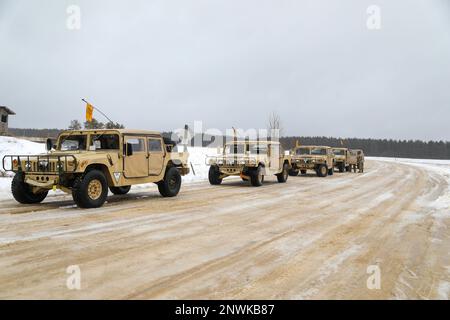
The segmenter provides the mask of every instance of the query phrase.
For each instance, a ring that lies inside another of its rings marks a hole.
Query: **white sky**
[[[71,119],[84,120],[84,105],[80,99],[87,98],[115,120],[133,128],[170,130],[201,119],[205,127],[228,128],[265,128],[269,112],[275,111],[281,115],[285,135],[323,135],[327,136],[450,140],[449,120],[450,116],[450,1],[446,0],[289,0],[218,0],[102,1],[0,0],[0,105],[7,105],[18,113],[9,120],[12,127],[66,127]],[[381,30],[370,30],[366,27],[367,7],[373,3],[381,8]],[[81,30],[69,30],[66,26],[68,15],[65,10],[73,3],[81,8]]]

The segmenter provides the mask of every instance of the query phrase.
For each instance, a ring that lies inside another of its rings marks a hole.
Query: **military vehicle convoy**
[[[54,145],[52,140],[47,141],[47,153],[38,155],[8,155],[3,157],[3,170],[15,172],[11,187],[13,197],[19,202],[25,204],[41,203],[46,197],[49,190],[59,189],[72,195],[73,199],[78,206],[84,208],[94,208],[102,206],[106,200],[109,190],[116,195],[122,195],[128,193],[132,185],[152,182],[156,184],[161,195],[165,197],[177,196],[181,186],[181,176],[189,173],[188,159],[189,155],[187,151],[175,152],[175,143],[162,137],[161,133],[156,131],[117,129],[64,130],[58,137]],[[251,141],[235,139],[226,143],[218,155],[205,158],[209,167],[208,179],[211,185],[220,185],[225,177],[238,176],[256,186],[261,186],[266,175],[275,175],[280,183],[286,182],[289,175],[296,176],[300,173],[304,175],[311,169],[321,178],[333,174],[335,166],[341,172],[347,171],[364,172],[364,153],[361,149],[333,148],[326,146],[297,146],[291,150],[291,154],[286,154],[278,141],[262,140]]]
[[[297,176],[299,172],[304,175],[309,170],[313,170],[317,176],[321,177],[325,177],[328,175],[333,175],[335,164],[335,157],[331,148],[327,146],[311,146],[297,146],[291,151],[292,156],[291,163],[292,163],[292,167],[289,172],[289,175],[293,176]]]
[[[291,161],[290,156],[284,154],[284,152],[279,142],[258,140],[259,141],[234,141],[226,143],[221,154],[213,157],[207,157],[207,164],[210,166],[208,178],[211,185],[217,185],[221,184],[224,178],[231,176],[239,176],[245,181],[250,181],[251,185],[257,187],[262,185],[266,175],[276,175],[278,182],[283,183],[287,181],[288,177],[288,173],[291,167]]]
[[[93,208],[102,206],[107,198],[108,188],[114,194],[126,194],[132,185],[152,182],[157,184],[160,194],[165,197],[172,197],[178,194],[181,184],[181,175],[189,174],[188,160],[189,152],[174,152],[174,143],[163,138],[160,132],[152,131],[116,129],[88,130],[64,131],[58,136],[55,146],[51,141],[47,141],[48,154],[36,155],[8,155],[3,158],[3,167],[5,171],[11,171],[15,172],[11,187],[14,198],[19,202],[25,204],[39,203],[45,199],[49,190],[57,188],[72,194],[75,203],[81,208]]]

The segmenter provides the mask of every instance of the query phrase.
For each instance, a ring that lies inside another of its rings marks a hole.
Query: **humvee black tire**
[[[308,170],[302,170],[299,172],[303,175],[306,175],[307,171]]]
[[[345,171],[345,164],[343,163],[342,162],[339,166],[339,172],[342,173]]]
[[[346,171],[349,172],[351,171],[351,166],[349,165],[347,166],[346,167]]]
[[[219,185],[221,184],[223,179],[218,177],[220,177],[220,172],[218,167],[216,166],[211,166],[209,170],[208,177],[209,181],[211,185]]]
[[[290,169],[288,173],[289,173],[289,176],[298,176],[299,170],[291,169]]]
[[[330,175],[330,176],[334,174],[334,167],[332,167],[328,169],[328,175]]]
[[[324,164],[320,164],[317,169],[316,174],[317,172],[317,176],[322,177],[326,177],[328,174],[328,169],[326,165]]]
[[[131,186],[113,187],[112,186],[108,189],[115,195],[122,195],[126,194],[130,191],[131,187]]]
[[[286,162],[283,166],[283,171],[280,173],[276,175],[279,183],[285,183],[287,181],[289,174],[288,175],[289,169],[288,163],[287,165]]]
[[[24,182],[22,173],[16,173],[12,181],[11,185],[11,189],[14,199],[20,203],[25,204],[34,204],[42,202],[46,198],[48,191],[43,192],[39,193],[33,193],[30,186]]]
[[[361,162],[358,166],[360,174],[361,173],[365,172],[364,171],[364,164],[362,163]]]
[[[261,166],[258,166],[256,170],[252,171],[250,176],[251,180],[251,185],[257,187],[262,186],[264,180],[263,169]]]
[[[73,199],[79,208],[97,208],[102,206],[106,200],[108,193],[108,185],[107,180],[103,172],[99,170],[92,170],[81,176],[76,178],[73,185],[72,194]]]
[[[175,167],[171,167],[169,168],[168,168],[165,175],[164,180],[161,181],[157,183],[160,194],[164,197],[173,197],[177,195],[178,194],[181,187],[181,176],[177,168]]]

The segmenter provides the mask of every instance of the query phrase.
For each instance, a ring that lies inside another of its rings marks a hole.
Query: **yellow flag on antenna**
[[[86,105],[86,120],[87,122],[91,122],[93,118],[93,111],[94,109],[92,105],[88,103]]]

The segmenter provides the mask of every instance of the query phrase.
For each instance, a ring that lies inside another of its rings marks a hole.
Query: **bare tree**
[[[71,120],[70,124],[68,128],[70,130],[81,130],[81,123],[77,120]]]
[[[274,112],[273,112],[269,114],[268,123],[268,127],[269,133],[271,136],[275,134],[276,135],[281,138],[283,129],[282,125],[281,118],[278,113]]]

